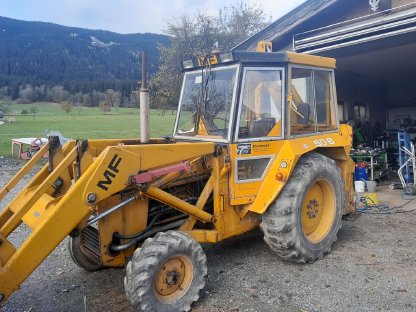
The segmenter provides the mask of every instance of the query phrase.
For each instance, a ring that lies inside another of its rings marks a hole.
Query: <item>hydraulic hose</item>
[[[159,232],[164,231],[165,231],[176,228],[182,225],[185,221],[186,220],[182,220],[162,226],[155,228],[144,233],[133,239],[129,242],[121,245],[116,245],[114,244],[110,245],[110,250],[111,252],[116,253],[124,250],[136,245],[138,243],[154,235]]]
[[[163,213],[159,213],[152,218],[148,225],[144,230],[132,235],[125,236],[121,235],[118,233],[114,233],[114,237],[118,238],[119,239],[133,239],[138,237],[152,228],[155,222],[159,219],[162,214]]]

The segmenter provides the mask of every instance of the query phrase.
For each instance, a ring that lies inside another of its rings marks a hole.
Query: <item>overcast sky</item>
[[[167,23],[173,21],[183,13],[194,14],[197,10],[215,14],[221,8],[227,5],[239,3],[239,0],[114,0],[0,0],[0,16],[30,21],[38,21],[51,22],[63,25],[94,29],[102,29],[122,33],[142,33],[147,32],[162,33]],[[255,3],[264,9],[265,14],[275,20],[307,0],[247,0],[243,3]]]

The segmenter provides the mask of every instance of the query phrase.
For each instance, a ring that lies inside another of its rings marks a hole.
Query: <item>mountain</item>
[[[169,44],[169,36],[148,33],[140,34],[120,34],[108,31],[68,27],[50,23],[21,21],[0,16],[0,87],[28,83],[35,85],[55,85],[59,84],[64,85],[70,82],[117,81],[136,80],[140,78],[139,52],[145,50],[148,56],[148,67],[150,75],[158,70],[159,63],[159,54],[157,48],[158,44]]]

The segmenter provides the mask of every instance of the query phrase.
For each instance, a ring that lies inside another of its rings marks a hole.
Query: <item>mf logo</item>
[[[107,168],[104,172],[103,175],[104,179],[99,181],[97,184],[98,187],[106,191],[108,190],[108,186],[112,184],[114,179],[119,171],[118,167],[123,159],[118,156],[120,155],[115,154],[109,164]]]
[[[369,0],[369,4],[372,11],[375,12],[379,9],[380,1],[381,0]]]

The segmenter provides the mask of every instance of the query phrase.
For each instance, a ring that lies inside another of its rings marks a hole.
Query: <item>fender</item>
[[[269,170],[262,184],[254,201],[246,207],[245,211],[250,211],[263,214],[271,204],[275,201],[290,177],[298,161],[302,155],[314,151],[325,151],[323,154],[327,152],[337,156],[337,159],[346,161],[350,160],[349,154],[352,144],[352,128],[347,125],[340,125],[340,131],[298,138],[289,140],[285,140],[283,145],[275,160]],[[350,171],[350,165],[344,169]],[[278,176],[283,177],[279,182]],[[343,180],[346,175],[342,173]]]

